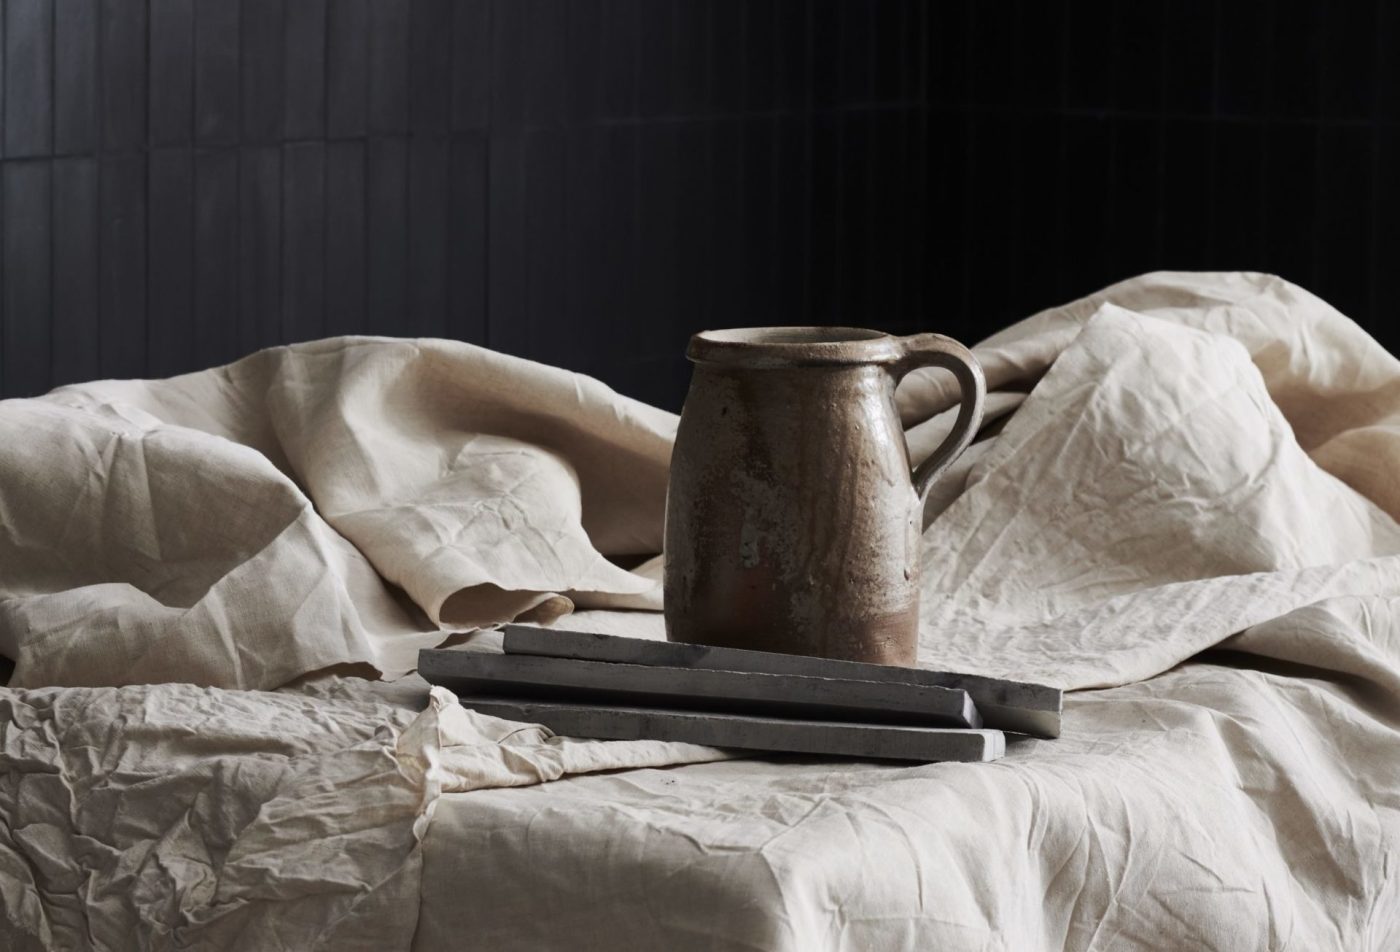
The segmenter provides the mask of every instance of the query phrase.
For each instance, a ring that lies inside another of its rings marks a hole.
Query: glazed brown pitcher
[[[897,338],[876,331],[835,327],[792,327],[707,331],[693,336],[687,354],[695,366],[672,457],[665,530],[665,619],[670,640],[908,666],[915,662],[918,636],[919,555],[923,500],[930,486],[972,440],[982,416],[985,386],[980,366],[964,345],[934,333]],[[908,371],[925,366],[945,367],[957,376],[962,404],[952,432],[928,459],[912,471],[894,395],[896,384]]]

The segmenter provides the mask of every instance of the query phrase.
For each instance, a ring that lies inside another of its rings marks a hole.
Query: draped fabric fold
[[[466,638],[488,651],[490,636],[463,633],[511,619],[662,638],[659,557],[673,417],[578,375],[452,341],[343,338],[267,350],[225,367],[161,381],[102,381],[0,404],[0,654],[15,666],[0,701],[0,934],[15,948],[56,945],[285,948],[365,942],[383,948],[450,946],[466,934],[495,949],[1156,948],[1176,935],[1195,948],[1396,949],[1400,932],[1400,362],[1322,300],[1263,274],[1158,274],[1139,277],[1020,322],[975,347],[990,386],[984,432],[928,497],[923,543],[920,663],[1072,688],[1060,740],[1013,742],[999,764],[913,767],[750,758],[680,744],[583,742],[476,715],[407,674],[419,648]],[[952,376],[919,370],[897,395],[915,462],[938,445],[955,415]]]

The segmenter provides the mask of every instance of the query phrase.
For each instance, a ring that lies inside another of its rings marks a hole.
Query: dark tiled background
[[[16,396],[95,376],[165,375],[229,360],[265,345],[340,333],[453,336],[592,373],[633,395],[675,408],[685,388],[684,338],[699,327],[782,322],[860,323],[901,331],[938,329],[973,340],[1023,315],[1145,269],[1270,269],[1315,290],[1400,350],[1400,4],[1160,0],[1012,3],[893,0],[1,0],[0,392]]]

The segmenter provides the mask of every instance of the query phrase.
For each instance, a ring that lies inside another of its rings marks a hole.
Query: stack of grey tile
[[[502,653],[437,649],[420,652],[419,673],[429,681],[455,690],[464,705],[491,715],[543,725],[561,735],[609,739],[654,739],[750,750],[916,761],[990,761],[1003,755],[1006,730],[1049,738],[1060,734],[1061,691],[1040,685],[908,668],[520,626],[505,627]]]

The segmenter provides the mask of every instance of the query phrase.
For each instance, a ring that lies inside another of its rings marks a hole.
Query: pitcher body
[[[761,328],[697,334],[688,353],[696,365],[673,452],[667,507],[665,601],[668,636],[671,640],[891,664],[914,664],[917,649],[921,495],[937,472],[913,475],[893,393],[899,377],[914,365],[958,362],[965,398],[956,446],[940,447],[939,471],[970,441],[981,406],[981,375],[964,348],[942,337],[937,360],[909,345],[936,335],[902,340],[872,331],[838,328]]]

